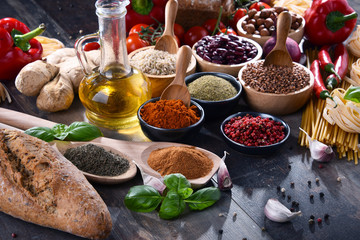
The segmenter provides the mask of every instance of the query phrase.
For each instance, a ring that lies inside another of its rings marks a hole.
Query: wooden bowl
[[[196,53],[195,46],[197,43],[194,44],[192,48],[193,54],[195,57],[198,64],[199,70],[202,72],[217,72],[229,74],[235,77],[238,75],[240,69],[248,63],[257,61],[258,60],[262,57],[263,51],[261,46],[256,42],[250,39],[240,37],[238,38],[243,39],[253,44],[254,44],[258,51],[257,56],[256,54],[255,58],[250,61],[244,63],[231,65],[219,64],[212,63],[203,59]]]
[[[243,17],[237,22],[237,31],[239,35],[250,39],[256,41],[262,47],[263,47],[266,41],[272,37],[270,36],[263,36],[251,34],[248,34],[242,27],[242,22],[249,17],[247,15]],[[305,21],[303,17],[299,15],[302,19],[302,25],[295,31],[289,33],[288,37],[292,38],[294,40],[299,44],[302,39],[304,34],[305,26]]]
[[[165,88],[172,82],[175,77],[175,74],[167,75],[153,75],[144,73],[145,76],[147,76],[151,83],[152,93],[152,98],[159,97]],[[188,67],[186,74],[186,76],[191,74],[195,72],[196,68],[196,60],[194,56],[192,56],[191,60]],[[141,51],[146,50],[150,48],[154,48],[154,46],[150,46],[142,48],[136,50],[132,52],[128,55],[130,60],[136,53],[137,53]]]
[[[298,110],[307,102],[310,97],[312,93],[314,82],[314,77],[310,70],[304,66],[293,61],[293,63],[303,68],[310,76],[310,84],[298,91],[291,93],[285,94],[265,93],[257,91],[249,86],[246,86],[242,78],[243,71],[247,66],[240,70],[238,77],[241,84],[245,93],[245,99],[249,106],[254,110],[260,112],[277,115],[284,115],[292,113]],[[263,62],[265,60],[259,60],[259,62]]]

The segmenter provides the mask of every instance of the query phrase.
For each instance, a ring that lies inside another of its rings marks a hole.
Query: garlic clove
[[[331,146],[329,146],[317,140],[312,140],[308,133],[301,128],[299,128],[301,131],[305,133],[309,142],[309,147],[311,155],[312,158],[317,161],[322,162],[329,162],[333,157],[334,159],[335,154]]]
[[[161,175],[159,173],[159,178],[152,176],[148,174],[144,171],[143,170],[141,166],[134,161],[133,161],[137,166],[139,169],[141,173],[144,185],[148,185],[153,187],[162,195],[164,190],[166,189],[166,185],[163,182]]]
[[[266,217],[275,222],[286,222],[291,220],[297,216],[301,216],[301,211],[296,212],[292,212],[276,199],[272,198],[267,201],[267,202],[264,208],[264,212],[266,216]]]
[[[218,188],[221,190],[227,190],[232,188],[233,186],[228,170],[225,163],[226,154],[229,154],[225,151],[224,150],[224,155],[220,162],[219,170],[218,171],[217,176]]]

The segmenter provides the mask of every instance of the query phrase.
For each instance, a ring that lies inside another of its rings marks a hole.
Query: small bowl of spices
[[[228,117],[221,123],[221,132],[227,144],[236,150],[245,154],[254,155],[263,155],[272,153],[278,150],[283,145],[290,135],[290,127],[281,119],[269,114],[254,112],[239,112]]]
[[[253,110],[276,115],[284,115],[296,112],[307,102],[311,95],[314,83],[314,77],[310,70],[304,66],[293,61],[293,67],[277,66],[278,65],[263,66],[264,60],[260,60],[253,63],[247,64],[239,73],[239,80],[243,87],[245,94],[245,100]]]
[[[200,73],[195,73],[186,77],[185,80],[190,93],[192,99],[203,107],[207,118],[214,118],[226,115],[238,104],[242,91],[242,87],[240,83],[236,78],[231,75],[223,73],[209,72],[198,72]]]
[[[154,49],[154,46],[150,46],[148,47],[140,48],[130,53],[129,56],[130,65],[142,71],[149,79],[151,83],[152,93],[152,98],[159,97],[163,91],[173,80],[175,78],[176,54],[171,54],[167,52]],[[185,75],[189,75],[195,72],[196,68],[196,60],[193,55],[190,62]]]
[[[217,72],[226,73],[236,77],[239,71],[246,63],[255,61],[261,58],[263,52],[261,46],[253,40],[229,34],[230,35],[220,34],[221,35],[207,36],[204,37],[193,45],[192,49],[200,70],[202,72]]]
[[[153,98],[142,104],[138,110],[137,114],[143,134],[153,141],[168,141],[172,142],[181,141],[200,131],[204,121],[205,114],[203,109],[199,104],[192,100],[189,108],[188,109],[181,100],[160,100],[160,98]]]
[[[104,184],[118,184],[132,179],[136,174],[137,170],[136,166],[129,157],[113,148],[99,143],[88,143],[55,141],[54,147],[79,169],[89,181]]]

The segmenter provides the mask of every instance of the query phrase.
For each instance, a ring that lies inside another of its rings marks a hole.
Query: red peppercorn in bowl
[[[228,145],[240,152],[253,155],[262,155],[271,153],[279,149],[283,143],[287,140],[290,134],[290,128],[284,121],[274,116],[267,114],[255,112],[240,112],[230,116],[223,121],[221,125],[221,131],[224,138]]]

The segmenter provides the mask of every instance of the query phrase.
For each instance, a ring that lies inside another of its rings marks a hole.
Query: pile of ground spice
[[[143,106],[140,111],[140,115],[143,120],[147,123],[151,125],[159,128],[174,129],[184,128],[196,123],[200,118],[200,114],[198,108],[194,105],[190,106],[188,109],[181,100],[160,100],[155,102],[150,102]]]
[[[187,179],[194,179],[206,176],[210,172],[213,167],[213,161],[207,157],[204,153],[194,147],[168,147],[166,148],[158,149],[151,152],[147,161],[149,166],[156,171],[157,171],[163,176],[168,175],[174,173],[180,173],[184,175]]]
[[[101,147],[93,144],[88,144],[73,148],[67,149],[64,155],[67,159],[73,163],[79,170],[92,174],[103,176],[116,176],[125,173],[129,169],[130,165],[128,160]]]

